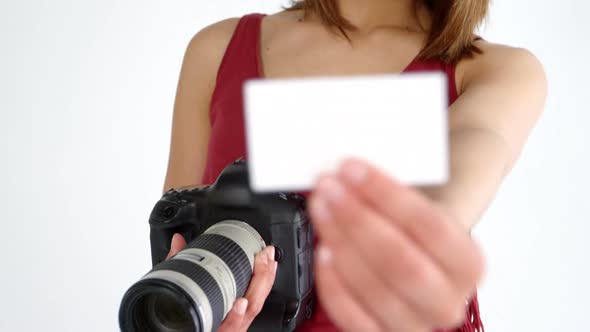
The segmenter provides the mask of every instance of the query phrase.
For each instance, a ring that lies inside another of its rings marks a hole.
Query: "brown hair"
[[[424,60],[439,60],[448,63],[455,63],[464,57],[470,57],[477,53],[483,53],[474,43],[474,32],[487,15],[489,0],[416,0],[422,1],[432,15],[433,19],[428,39],[418,58]],[[346,30],[353,30],[357,28],[343,17],[340,12],[336,0],[291,0],[292,4],[286,10],[297,10],[302,9],[307,13],[314,13],[318,15],[324,24],[339,31],[349,40]]]

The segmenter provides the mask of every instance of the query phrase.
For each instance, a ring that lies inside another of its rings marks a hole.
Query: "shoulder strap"
[[[259,53],[260,25],[263,14],[255,13],[242,16],[239,21],[228,45],[219,68],[217,77],[218,83],[226,75],[232,76],[238,73],[250,76],[258,74],[259,58],[258,60]]]
[[[447,76],[448,82],[448,96],[449,100],[448,101],[449,105],[453,104],[458,98],[458,93],[457,88],[458,90],[456,79],[456,64],[445,64],[444,66],[444,70]]]

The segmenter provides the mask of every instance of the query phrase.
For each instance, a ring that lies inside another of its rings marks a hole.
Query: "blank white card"
[[[336,170],[341,161],[348,157],[361,157],[403,183],[418,185],[437,185],[447,181],[448,173],[447,83],[445,74],[435,72],[395,75],[252,80],[247,81],[244,86],[245,125],[251,188],[257,192],[282,191],[306,191],[311,190],[320,172]]]

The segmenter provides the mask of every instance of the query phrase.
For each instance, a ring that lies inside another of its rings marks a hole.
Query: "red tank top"
[[[247,158],[244,129],[243,102],[242,86],[245,80],[259,78],[263,78],[260,57],[260,28],[264,14],[254,13],[242,17],[239,21],[222,60],[217,76],[217,81],[212,97],[209,111],[211,130],[206,164],[202,180],[202,184],[212,184],[226,166],[241,157]],[[403,72],[434,71],[441,71],[447,74],[449,89],[449,105],[453,103],[457,98],[455,78],[455,66],[436,61],[421,61],[413,60]],[[317,306],[312,316],[297,332],[338,332],[337,328],[332,324],[316,300]],[[477,299],[475,296],[466,310],[468,319],[462,327],[454,332],[470,332],[483,331],[483,327],[479,318]]]

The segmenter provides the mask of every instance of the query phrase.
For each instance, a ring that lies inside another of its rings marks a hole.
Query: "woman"
[[[449,116],[451,155],[451,179],[444,187],[407,187],[381,173],[371,165],[361,160],[346,160],[338,172],[322,175],[309,198],[310,213],[318,234],[318,248],[315,256],[316,288],[320,304],[313,316],[299,331],[483,331],[474,290],[483,273],[483,257],[468,233],[489,203],[502,180],[516,160],[529,133],[542,111],[546,93],[546,82],[542,66],[528,51],[490,43],[474,36],[474,30],[486,15],[488,0],[303,0],[294,3],[289,9],[270,16],[255,14],[214,23],[196,34],[187,47],[179,82],[175,105],[170,155],[164,190],[190,185],[212,183],[227,164],[245,154],[241,85],[248,78],[283,78],[309,76],[374,74],[442,70],[449,79]],[[276,268],[272,246],[268,247],[256,259],[253,279],[244,298],[238,300],[218,331],[245,331],[259,311],[272,285]],[[181,249],[186,242],[176,234],[171,245],[171,255]]]

